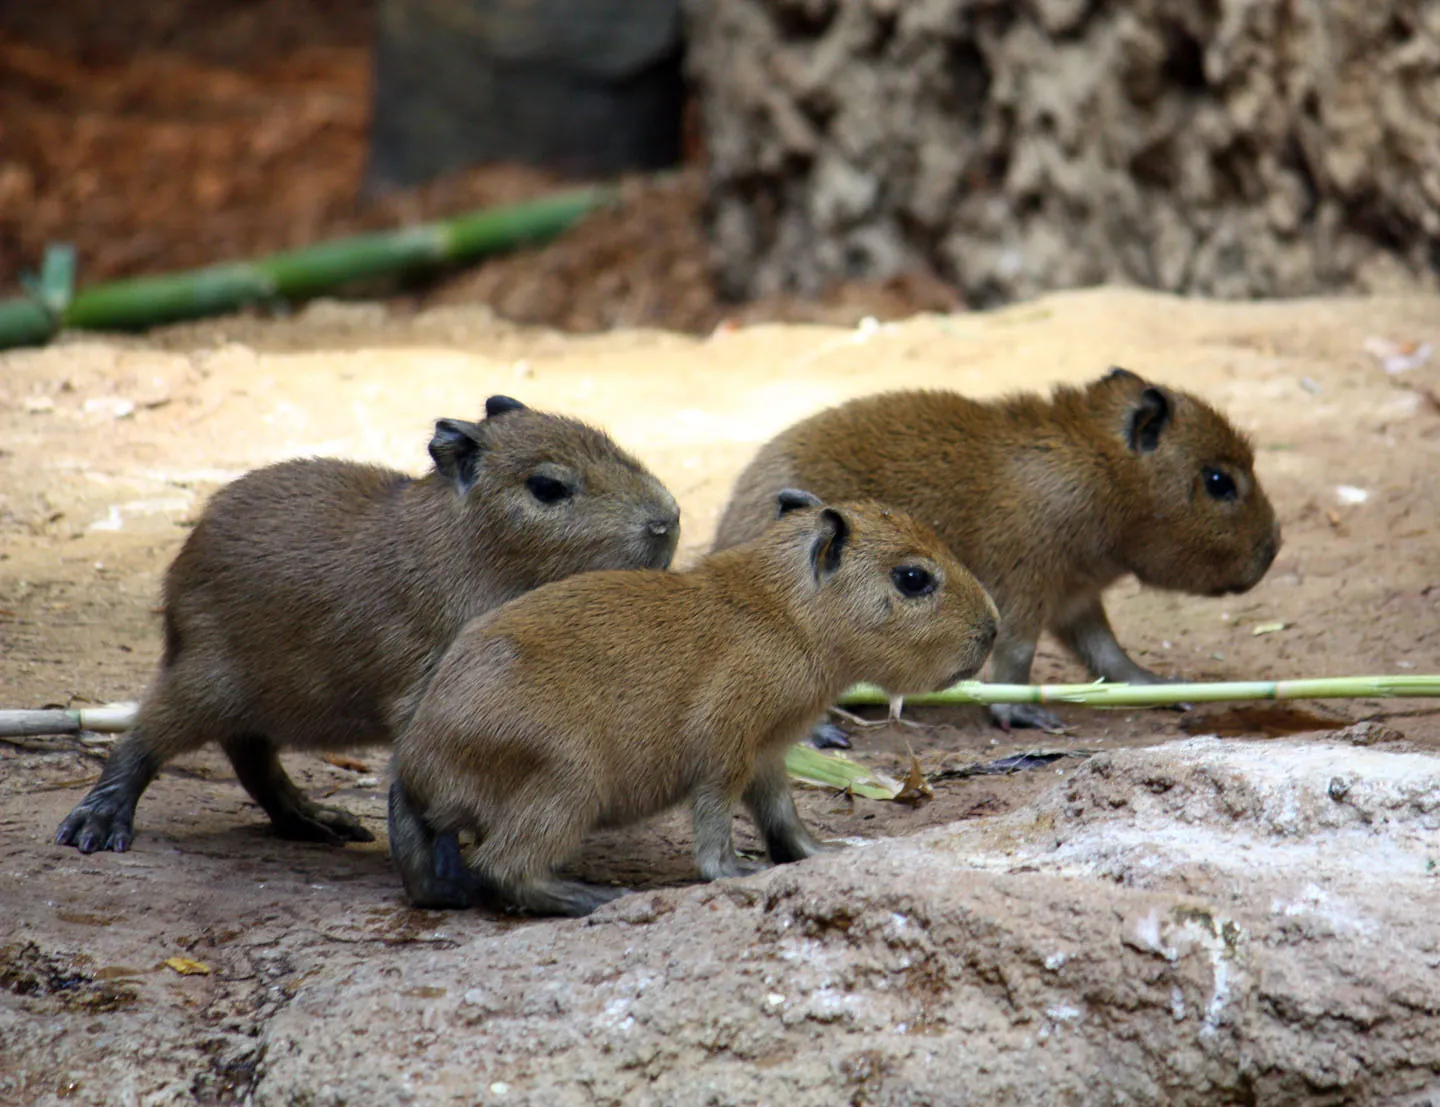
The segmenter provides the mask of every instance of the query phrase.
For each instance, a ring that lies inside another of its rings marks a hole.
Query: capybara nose
[[[669,514],[652,516],[644,525],[643,530],[644,540],[648,549],[648,565],[652,568],[668,568],[678,543],[679,527],[679,513],[676,511]]]
[[[1268,570],[1276,557],[1282,544],[1281,530],[1277,522],[1272,532],[1260,549],[1260,570],[1261,574]]]

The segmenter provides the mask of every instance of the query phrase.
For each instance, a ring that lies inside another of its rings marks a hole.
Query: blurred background
[[[578,180],[624,180],[623,200],[544,248],[527,250],[418,286],[374,288],[397,304],[488,303],[505,317],[579,331],[648,324],[704,333],[727,320],[814,319],[836,322],[1002,303],[1053,288],[1115,282],[1230,298],[1435,288],[1440,280],[1440,5],[1419,0],[1141,0],[1034,0],[726,0],[157,0],[132,6],[92,0],[0,4],[0,283],[9,296],[55,241],[78,247],[80,285],[237,259],[543,195]]]

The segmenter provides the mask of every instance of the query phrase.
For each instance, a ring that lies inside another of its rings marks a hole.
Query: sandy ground
[[[1109,606],[1120,637],[1147,666],[1200,680],[1440,671],[1440,506],[1434,477],[1440,452],[1440,362],[1391,377],[1364,347],[1370,337],[1440,344],[1440,300],[1429,298],[1222,305],[1116,290],[1059,295],[987,315],[932,316],[855,331],[769,324],[700,339],[640,330],[579,339],[500,323],[482,309],[454,308],[394,319],[380,306],[317,305],[286,322],[234,320],[175,329],[142,340],[71,340],[51,349],[0,355],[0,699],[6,707],[136,698],[158,653],[158,580],[209,492],[248,469],[289,455],[336,454],[421,470],[433,417],[475,415],[493,391],[599,422],[655,469],[683,504],[682,563],[705,549],[732,479],[761,440],[816,408],[888,386],[946,386],[979,395],[1085,379],[1116,363],[1204,394],[1255,435],[1260,471],[1284,525],[1285,545],[1265,583],[1246,596],[1214,601],[1117,587]],[[0,742],[0,1101],[139,1102],[150,1094],[219,1103],[242,1097],[253,1081],[255,1036],[304,979],[365,959],[402,956],[410,943],[446,943],[454,933],[557,924],[406,910],[384,852],[384,753],[357,750],[363,769],[289,756],[298,782],[357,811],[382,840],[341,850],[278,841],[215,753],[168,767],[140,804],[134,851],[85,857],[49,844],[56,824],[96,778],[104,748],[67,738]],[[1420,702],[1356,702],[1288,707],[1104,714],[1061,710],[1072,732],[1063,737],[1001,736],[973,708],[912,712],[925,727],[857,732],[857,757],[895,771],[910,747],[929,771],[1034,747],[1085,750],[1209,733],[1263,737],[1331,729],[1378,717],[1416,749],[1440,749],[1440,710]],[[1008,810],[1069,770],[936,783],[934,800],[918,807],[801,793],[802,813],[827,837],[887,836]],[[596,839],[578,865],[588,877],[650,887],[689,880],[688,824],[678,815]],[[1081,671],[1042,641],[1038,679],[1077,679]],[[184,977],[162,962],[181,955],[214,970]],[[114,1084],[117,1050],[126,1076]]]

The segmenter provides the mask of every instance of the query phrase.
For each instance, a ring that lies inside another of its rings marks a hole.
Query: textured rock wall
[[[1440,4],[1418,0],[774,0],[695,0],[688,6],[691,78],[698,92],[711,165],[710,219],[724,289],[732,295],[815,290],[838,278],[880,278],[918,266],[933,267],[979,306],[1054,288],[1115,281],[1228,298],[1437,286],[1440,281]]]

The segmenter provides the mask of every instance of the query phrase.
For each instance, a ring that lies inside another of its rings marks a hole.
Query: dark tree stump
[[[679,0],[379,0],[370,156],[364,183],[368,192],[417,184],[449,171],[487,162],[525,163],[590,177],[666,167],[679,161],[683,93]]]

